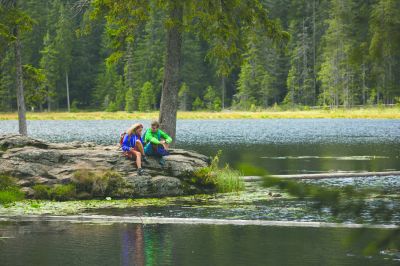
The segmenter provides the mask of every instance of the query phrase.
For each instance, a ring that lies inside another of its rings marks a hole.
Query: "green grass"
[[[219,112],[203,111],[178,111],[178,119],[262,119],[285,118],[360,118],[383,119],[400,119],[400,109],[398,106],[388,107],[362,107],[330,109],[311,109],[303,107],[288,109],[279,106],[273,108],[257,110],[253,112],[249,111],[223,111]],[[155,119],[159,117],[159,112],[136,112],[130,113],[121,111],[117,112],[86,112],[46,112],[38,113],[27,112],[27,120],[100,120],[115,119],[119,120],[126,119]],[[0,113],[0,120],[17,120],[18,117],[17,113]]]
[[[24,194],[19,188],[16,184],[14,179],[12,177],[4,175],[0,175],[0,204],[7,204],[24,199]]]
[[[63,201],[64,200],[70,200],[75,198],[76,196],[76,188],[75,184],[70,184],[60,185],[62,184],[52,186],[37,184],[39,185],[35,185],[31,188],[34,190],[34,197],[37,199],[47,199]]]
[[[8,204],[17,201],[23,200],[24,198],[24,193],[16,189],[8,189],[10,190],[6,190],[0,191],[0,204]]]
[[[244,182],[241,174],[239,171],[229,168],[229,166],[225,166],[227,167],[220,169],[216,171],[216,185],[218,192],[224,193],[229,192],[234,192],[243,191],[244,189]]]
[[[214,187],[217,191],[221,193],[234,192],[238,192],[244,190],[244,181],[241,172],[231,168],[227,164],[223,169],[218,166],[219,162],[219,158],[221,154],[221,151],[219,151],[212,161],[210,166],[201,169],[197,171],[191,181],[196,184],[208,187]]]
[[[111,171],[98,172],[85,170],[84,169],[75,172],[71,184],[58,184],[53,186],[38,184],[33,186],[34,194],[34,199],[42,199],[62,201],[76,199],[81,199],[102,198],[107,196],[118,197],[119,190],[124,186],[124,180],[118,173]]]
[[[89,171],[84,169],[76,172],[75,171],[72,182],[76,185],[78,196],[78,198],[88,198],[109,196],[118,197],[119,193],[119,190],[125,186],[125,182],[119,173],[112,171]]]

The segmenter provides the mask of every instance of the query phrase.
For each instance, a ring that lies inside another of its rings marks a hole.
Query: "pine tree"
[[[46,102],[47,91],[43,85],[46,83],[46,77],[43,70],[34,67],[30,65],[24,65],[24,75],[25,93],[26,103],[34,112],[36,108],[42,109],[42,105]]]
[[[31,29],[33,21],[27,14],[20,9],[19,1],[15,0],[11,0],[7,1],[0,1],[0,45],[3,46],[13,45],[14,51],[15,70],[17,101],[18,115],[19,129],[19,133],[23,135],[27,135],[26,110],[24,92],[23,74],[22,65],[22,57],[21,34],[22,33]]]
[[[210,62],[206,61],[205,58],[207,50],[207,45],[196,36],[190,33],[185,33],[184,38],[182,50],[182,82],[186,84],[188,89],[187,93],[185,95],[186,99],[186,103],[185,110],[191,108],[190,103],[197,97],[203,95],[207,87],[211,85],[216,85],[215,82],[217,77],[213,66]]]
[[[180,108],[181,110],[186,111],[188,108],[188,104],[189,88],[185,82],[183,82],[180,89],[178,94],[179,98],[179,102]]]
[[[154,97],[153,86],[151,82],[148,81],[144,83],[142,89],[141,87],[141,91],[139,99],[139,111],[148,111],[152,110],[153,104],[154,106],[155,99]]]
[[[58,79],[58,84],[63,83],[60,79],[62,76],[65,81],[65,90],[60,90],[58,91],[59,100],[65,99],[63,96],[66,95],[66,102],[67,108],[69,112],[70,110],[69,73],[72,61],[72,44],[74,40],[73,25],[71,19],[70,8],[66,7],[61,4],[59,8],[59,18],[56,25],[56,32],[54,42],[54,48],[56,52],[57,56],[59,70]],[[60,92],[65,91],[66,94]]]
[[[319,73],[319,77],[323,91],[320,96],[320,100],[322,104],[330,105],[331,107],[340,105],[349,106],[353,104],[353,94],[352,90],[355,71],[351,68],[350,63],[351,48],[354,43],[351,32],[352,23],[354,22],[354,5],[353,0],[332,0],[330,12],[331,16],[327,21],[329,26],[324,36],[325,45],[322,56],[322,62],[321,69]]]
[[[400,83],[399,72],[398,70],[400,66],[399,58],[400,54],[400,2],[395,0],[379,0],[372,8],[370,21],[371,37],[371,41],[369,50],[372,61],[372,70],[376,78],[374,83],[376,90],[376,102],[393,103],[394,101],[394,97],[400,95],[399,85]]]
[[[292,21],[290,25],[290,31],[293,36],[289,45],[291,53],[290,58],[290,63],[291,67],[289,71],[287,84],[288,90],[287,98],[286,102],[292,102],[293,104],[308,105],[313,104],[315,90],[313,80],[313,63],[312,58],[313,54],[312,43],[312,30],[310,26],[310,17],[302,17],[301,21]]]
[[[44,74],[46,79],[45,87],[47,91],[47,105],[48,111],[51,111],[52,104],[54,103],[54,99],[57,94],[56,88],[59,71],[59,67],[57,58],[58,54],[55,48],[54,43],[50,36],[49,32],[44,36],[43,43],[44,46],[42,52],[41,50],[42,57],[40,61],[40,67],[44,70]]]
[[[129,112],[133,112],[134,110],[134,101],[133,90],[134,89],[130,88],[126,91],[125,100],[125,111]]]
[[[279,53],[273,48],[272,43],[265,39],[257,38],[257,33],[249,37],[248,46],[244,61],[241,67],[238,82],[238,91],[236,95],[236,107],[243,109],[248,109],[258,107],[267,107],[278,100],[279,93],[277,79],[279,72],[275,70],[279,64]]]
[[[16,86],[15,79],[14,56],[11,50],[6,50],[2,55],[0,61],[0,111],[11,111],[15,108],[16,98]]]
[[[116,48],[122,48],[126,41],[132,40],[132,35],[144,21],[148,20],[149,16],[147,11],[156,8],[160,9],[166,14],[162,21],[166,32],[166,48],[164,68],[164,74],[160,107],[160,114],[159,118],[161,126],[166,131],[175,139],[178,102],[178,95],[180,83],[183,32],[185,28],[200,35],[210,43],[208,58],[214,58],[216,62],[229,62],[228,58],[240,58],[240,48],[244,34],[253,31],[255,27],[260,29],[266,36],[277,39],[287,38],[287,34],[283,32],[277,23],[268,19],[267,11],[259,1],[249,0],[232,2],[228,5],[223,2],[203,1],[188,1],[184,2],[175,0],[163,1],[152,6],[153,1],[136,2],[121,0],[116,2],[98,1],[91,1],[91,10],[93,17],[98,17],[106,13],[109,32],[113,38]],[[217,64],[222,73],[226,73],[232,67],[228,64]],[[232,62],[239,62],[239,60],[232,60]],[[113,55],[118,57],[118,53]]]
[[[204,96],[204,103],[206,107],[208,110],[219,111],[222,109],[222,102],[220,96],[219,96],[217,91],[211,86],[208,86],[206,92]]]
[[[195,110],[199,110],[203,109],[204,105],[204,102],[199,98],[201,97],[196,97],[196,98],[192,104],[192,109]]]
[[[165,15],[163,11],[155,8],[153,3],[150,4],[154,7],[150,9],[149,17],[142,31],[138,29],[137,35],[141,37],[136,42],[127,44],[128,49],[126,53],[125,74],[127,86],[133,88],[135,94],[140,95],[142,86],[148,81],[151,81],[156,99],[155,105],[159,105],[162,83],[162,76],[160,76],[160,72],[162,73],[164,62],[165,40],[165,34],[162,22]],[[135,110],[139,110],[139,97],[136,97]]]

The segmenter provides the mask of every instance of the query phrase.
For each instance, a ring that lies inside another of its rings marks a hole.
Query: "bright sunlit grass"
[[[359,118],[382,119],[400,119],[400,107],[365,107],[365,108],[314,110],[288,110],[270,109],[252,112],[248,111],[223,111],[219,112],[201,111],[182,111],[178,112],[178,119],[242,119],[246,118],[251,119],[293,118]],[[120,120],[129,119],[157,119],[159,112],[137,112],[129,113],[121,111],[119,112],[91,112],[84,111],[80,112],[46,112],[38,113],[27,112],[27,120],[100,120],[115,119]],[[0,113],[0,120],[17,120],[17,113]]]

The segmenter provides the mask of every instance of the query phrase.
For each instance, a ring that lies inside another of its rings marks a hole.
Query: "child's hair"
[[[160,125],[158,121],[156,120],[155,120],[151,122],[151,126],[156,126],[158,128]]]
[[[139,123],[133,125],[125,132],[129,135],[136,134],[136,130],[139,128],[143,128],[143,125]]]

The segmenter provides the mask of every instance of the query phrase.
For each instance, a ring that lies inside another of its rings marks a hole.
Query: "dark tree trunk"
[[[173,139],[175,142],[176,130],[176,126],[178,103],[178,96],[180,76],[181,60],[182,34],[180,27],[182,23],[183,9],[182,5],[178,0],[174,7],[171,7],[170,14],[170,18],[176,23],[172,27],[168,29],[167,35],[166,58],[164,70],[164,75],[161,99],[159,120],[161,128],[167,132]]]
[[[67,71],[65,72],[66,78],[66,82],[67,98],[67,109],[69,113],[70,111],[70,102],[69,87],[69,82],[68,73]]]
[[[24,97],[23,74],[22,68],[21,53],[21,45],[19,37],[19,32],[17,27],[15,27],[13,33],[15,37],[14,48],[16,68],[16,74],[17,96],[18,117],[19,123],[19,133],[22,135],[28,136],[27,135],[26,110]],[[14,3],[16,6],[16,1]]]
[[[222,93],[222,102],[221,100],[222,104],[222,110],[226,109],[225,108],[225,93],[226,89],[225,76],[222,76],[221,84],[222,90],[221,95]]]

